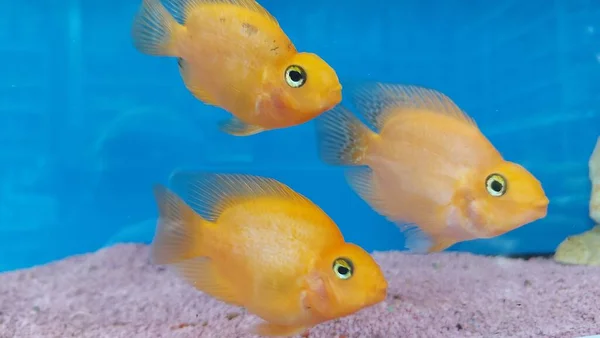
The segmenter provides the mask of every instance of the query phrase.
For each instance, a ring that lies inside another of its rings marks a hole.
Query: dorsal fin
[[[204,172],[184,171],[172,173],[169,182],[175,190],[181,189],[181,194],[189,205],[197,212],[211,221],[216,220],[225,209],[243,201],[253,198],[269,196],[293,201],[300,204],[308,204],[316,207],[315,204],[302,195],[296,192],[286,185],[274,179],[258,176],[242,174],[221,174]]]
[[[165,6],[172,14],[176,19],[182,23],[186,22],[189,13],[193,10],[204,5],[217,4],[228,4],[245,8],[263,15],[268,19],[277,23],[276,18],[257,2],[254,0],[163,0]]]
[[[377,82],[359,85],[353,93],[353,98],[355,106],[373,128],[374,126],[379,132],[392,112],[397,113],[403,110],[409,111],[420,110],[425,110],[447,115],[476,126],[476,122],[464,112],[448,97],[442,93],[434,90],[416,86],[382,83]]]

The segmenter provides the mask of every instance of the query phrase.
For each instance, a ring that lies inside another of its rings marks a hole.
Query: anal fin
[[[204,89],[202,85],[199,81],[199,77],[193,73],[193,69],[192,68],[187,61],[180,57],[178,61],[179,70],[186,88],[194,95],[194,97],[206,104],[210,105],[217,106],[216,99]]]
[[[415,224],[411,223],[395,222],[402,232],[405,238],[405,246],[409,251],[413,253],[417,253],[421,254],[428,253],[433,244],[432,238],[426,234]]]
[[[232,284],[219,270],[210,258],[206,257],[198,257],[173,264],[179,275],[187,282],[192,285],[197,289],[219,300],[233,305],[242,306],[239,296],[236,289]]]
[[[439,252],[444,250],[457,243],[455,239],[444,237],[439,237],[431,236],[422,231],[416,224],[402,223],[396,223],[398,227],[400,227],[405,237],[405,245],[411,252],[423,254],[428,253]]]
[[[256,134],[261,132],[265,130],[265,129],[259,126],[247,124],[235,117],[230,118],[230,119],[223,121],[219,124],[219,128],[224,132],[236,136],[248,136]]]

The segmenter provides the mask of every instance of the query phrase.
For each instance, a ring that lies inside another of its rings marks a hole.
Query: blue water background
[[[369,208],[346,184],[340,168],[328,167],[317,158],[314,123],[239,139],[220,132],[215,125],[229,114],[197,102],[185,88],[178,73],[175,60],[141,55],[131,46],[130,23],[140,1],[5,1],[0,12],[1,84],[0,99],[0,271],[32,266],[75,254],[89,252],[119,241],[150,241],[157,211],[150,188],[154,182],[165,183],[173,169],[180,168],[265,175],[279,179],[316,202],[339,224],[347,239],[371,251],[402,249],[405,243],[401,231]],[[587,163],[600,129],[600,0],[460,1],[456,0],[296,1],[262,0],[262,4],[276,16],[299,50],[317,52],[336,69],[343,83],[358,80],[383,81],[421,85],[443,91],[472,116],[506,158],[523,164],[540,179],[551,201],[548,217],[495,239],[464,242],[450,249],[486,254],[551,253],[566,236],[587,230],[593,225],[587,214],[590,189]]]

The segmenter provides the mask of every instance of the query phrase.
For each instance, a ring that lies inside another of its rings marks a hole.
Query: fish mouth
[[[323,109],[327,110],[331,109],[341,102],[342,100],[342,87],[341,85],[337,85],[329,90],[323,97],[322,103],[323,102],[324,103],[322,107]]]
[[[342,86],[341,84],[338,84],[336,85],[330,89],[330,92],[341,92],[343,87]]]
[[[549,199],[547,198],[543,198],[545,199],[541,199],[534,202],[531,207],[536,214],[540,215],[540,217],[544,217],[547,215],[547,211],[549,203]]]
[[[373,291],[373,296],[368,303],[363,305],[367,306],[370,306],[378,303],[386,299],[387,297],[387,292],[388,286],[387,284],[384,280],[383,282],[376,285]]]

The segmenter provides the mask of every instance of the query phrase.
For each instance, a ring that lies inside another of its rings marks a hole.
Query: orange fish
[[[152,247],[153,262],[173,265],[183,278],[199,290],[229,304],[240,306],[265,320],[254,328],[254,333],[267,336],[290,335],[300,333],[319,323],[351,314],[385,300],[388,285],[379,266],[367,252],[357,245],[345,242],[342,234],[332,219],[316,205],[287,186],[273,179],[247,175],[180,172],[172,176],[171,183],[184,188],[191,203],[188,207],[181,199],[161,185],[156,185],[154,191],[159,210],[159,219]]]
[[[219,125],[222,131],[238,136],[247,136],[267,130],[295,126],[306,122],[337,105],[342,99],[342,87],[334,69],[315,53],[298,52],[275,18],[254,0],[166,0],[167,6],[184,24],[179,23],[158,0],[144,0],[142,5],[134,20],[132,31],[134,46],[141,52],[149,55],[177,57],[181,76],[188,90],[199,100],[207,104],[220,107],[235,116]]]
[[[590,217],[598,224],[600,224],[600,136],[597,141],[591,156],[589,160],[589,177],[592,185],[590,203]]]
[[[506,161],[479,129],[474,121],[462,111],[447,96],[433,90],[411,86],[376,83],[359,87],[354,96],[356,107],[377,132],[372,131],[348,110],[340,106],[316,119],[321,159],[329,164],[357,166],[345,172],[349,184],[373,209],[398,225],[405,234],[407,247],[413,252],[430,252],[441,251],[460,241],[494,237],[546,216],[549,202],[539,181],[529,172],[518,164]]]

